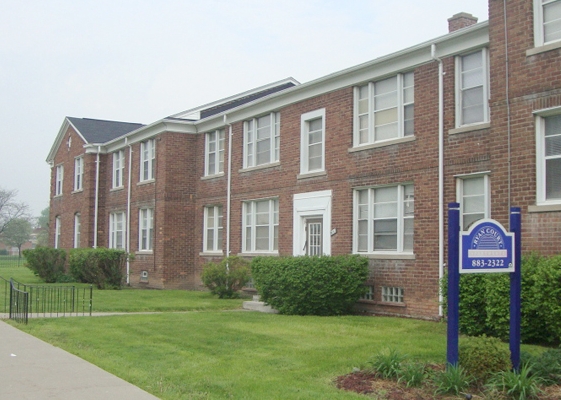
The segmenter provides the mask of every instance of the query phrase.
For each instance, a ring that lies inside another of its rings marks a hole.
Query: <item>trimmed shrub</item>
[[[4,249],[0,249],[0,256],[7,256],[9,254],[8,251],[9,250]]]
[[[121,289],[124,282],[127,254],[122,250],[102,248],[79,248],[70,250],[69,259],[69,272],[78,282],[94,284],[99,289]]]
[[[305,256],[295,257],[258,257],[252,260],[251,269],[255,285],[263,300],[282,314],[301,315],[316,315],[323,316],[347,314],[351,312],[355,303],[365,292],[366,288],[364,284],[368,276],[368,259],[357,255],[341,255],[314,257]]]
[[[27,249],[22,252],[26,260],[26,265],[33,273],[41,278],[47,283],[55,283],[65,272],[66,250],[44,247],[38,247],[34,249]]]
[[[466,372],[480,382],[484,382],[492,375],[498,372],[507,370],[511,368],[510,351],[507,345],[496,338],[483,336],[475,337],[461,338],[459,344],[459,362]]]
[[[203,272],[201,277],[204,285],[214,294],[221,298],[239,298],[239,291],[250,279],[250,275],[249,262],[242,258],[237,256],[230,256],[217,263],[209,263],[204,266]]]
[[[524,255],[522,260],[521,315],[521,339],[523,343],[531,343],[557,345],[561,343],[561,256],[547,257],[542,257],[535,254]],[[459,327],[461,333],[472,336],[479,336],[484,335],[498,337],[504,340],[508,340],[510,315],[509,307],[510,301],[510,283],[508,274],[461,274],[460,279],[460,314]],[[441,280],[441,289],[443,296],[444,315],[446,315],[447,299],[447,276]]]

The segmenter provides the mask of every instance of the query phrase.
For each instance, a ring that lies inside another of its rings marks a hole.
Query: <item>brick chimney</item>
[[[472,25],[476,23],[478,19],[469,13],[462,12],[452,16],[448,21],[449,32],[453,32],[458,30]]]

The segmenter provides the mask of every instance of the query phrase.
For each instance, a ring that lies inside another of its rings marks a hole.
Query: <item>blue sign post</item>
[[[448,321],[447,344],[447,361],[449,365],[456,365],[458,361],[459,313],[459,273],[487,273],[510,272],[510,339],[511,361],[514,369],[518,370],[520,362],[521,282],[521,229],[520,208],[512,207],[510,217],[511,232],[507,232],[499,222],[491,219],[483,219],[472,225],[468,231],[460,234],[459,221],[459,203],[450,203],[448,218]]]

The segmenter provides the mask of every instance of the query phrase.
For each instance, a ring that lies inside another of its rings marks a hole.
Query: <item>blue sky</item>
[[[45,160],[65,116],[149,123],[178,112],[291,76],[303,83],[405,48],[447,33],[447,19],[458,12],[469,12],[483,21],[488,19],[487,0],[404,0],[398,1],[376,0],[197,0],[50,0],[0,0],[0,172],[0,188],[19,190],[19,199],[28,203],[36,216],[49,204],[50,169]]]

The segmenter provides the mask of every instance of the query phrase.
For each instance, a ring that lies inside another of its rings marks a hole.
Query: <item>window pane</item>
[[[481,50],[476,52],[462,57],[461,62],[462,72],[464,72],[480,68],[482,68],[483,64],[482,54]]]
[[[466,89],[467,88],[471,88],[483,85],[483,69],[477,69],[475,70],[467,71],[462,74],[462,88]]]
[[[561,131],[558,135],[552,136],[546,136],[545,142],[546,152],[546,156],[556,156],[561,155]]]
[[[546,160],[546,200],[561,199],[561,158],[554,159]]]
[[[484,195],[480,195],[478,196],[474,196],[464,197],[464,202],[463,206],[465,214],[466,213],[472,213],[476,212],[483,213],[485,209]]]
[[[397,201],[397,187],[384,187],[386,188],[381,188],[375,189],[375,202],[380,202]]]
[[[469,229],[470,225],[477,221],[484,218],[484,214],[480,213],[478,214],[468,214],[464,215],[463,220],[463,229],[465,230]]]
[[[463,112],[462,119],[463,123],[466,124],[481,122],[484,120],[483,88],[481,87],[465,90],[462,94],[462,103],[463,107],[462,112]]]
[[[544,36],[545,42],[548,42],[561,39],[561,2],[557,1],[558,2],[552,2],[548,4],[543,6],[544,22]]]

